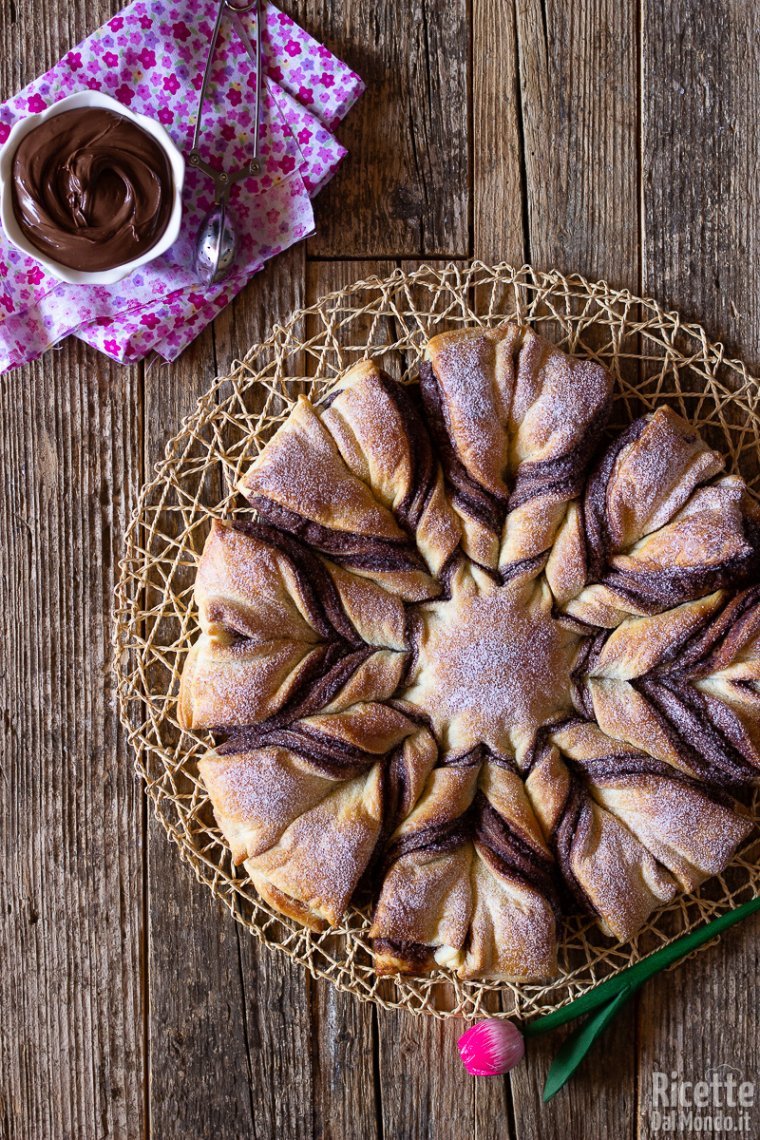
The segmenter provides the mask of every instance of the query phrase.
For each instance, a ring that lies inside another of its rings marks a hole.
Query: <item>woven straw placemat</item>
[[[278,915],[258,898],[243,869],[233,868],[195,764],[209,742],[207,735],[180,731],[176,711],[178,682],[184,658],[197,632],[192,594],[196,565],[212,519],[246,511],[233,489],[238,479],[287,414],[299,392],[319,401],[346,367],[364,356],[376,358],[395,376],[412,380],[426,338],[445,329],[519,318],[571,352],[591,357],[609,367],[617,387],[613,424],[617,429],[664,401],[690,421],[760,495],[760,384],[697,325],[688,325],[653,302],[584,278],[475,262],[468,267],[433,266],[360,281],[293,315],[211,387],[169,445],[153,479],[144,488],[128,532],[116,597],[114,644],[120,711],[157,817],[200,879],[251,933],[341,988],[380,1005],[440,1016],[518,1015],[526,1018],[552,1011],[633,962],[721,912],[760,893],[760,842],[754,837],[724,873],[705,884],[698,894],[681,898],[657,912],[633,944],[613,944],[587,919],[569,919],[561,941],[562,974],[549,984],[521,985],[460,982],[442,970],[425,979],[378,979],[371,966],[367,913],[352,909],[338,929],[317,935]],[[747,805],[760,822],[760,791]]]

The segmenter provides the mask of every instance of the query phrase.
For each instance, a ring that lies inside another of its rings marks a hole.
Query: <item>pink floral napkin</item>
[[[330,179],[346,152],[331,133],[363,91],[362,79],[271,3],[263,13],[262,55],[264,70],[260,135],[261,174],[237,184],[229,199],[241,242],[234,272],[222,283],[205,289],[192,268],[197,228],[214,199],[214,184],[198,170],[187,169],[182,230],[171,250],[114,286],[73,286],[46,275],[37,262],[14,249],[0,230],[0,372],[31,360],[71,333],[120,362],[133,362],[153,351],[172,361],[269,259],[314,232],[311,197]],[[191,149],[198,95],[217,10],[217,0],[136,0],[0,109],[0,143],[5,142],[14,120],[85,88],[104,90],[135,111],[157,118],[185,153]],[[250,155],[256,69],[230,18],[224,19],[203,118],[200,150],[211,164],[238,171]],[[251,41],[255,45],[255,18],[241,15]]]

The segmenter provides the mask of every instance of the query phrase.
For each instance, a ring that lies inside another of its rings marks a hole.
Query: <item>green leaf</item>
[[[548,1032],[607,1003],[624,989],[637,988],[647,979],[750,915],[760,910],[760,895],[710,921],[659,950],[552,1013],[527,1023],[521,1028],[524,1036],[529,1037]]]
[[[638,987],[625,986],[603,1007],[593,1014],[580,1026],[569,1035],[556,1055],[550,1067],[543,1093],[543,1103],[548,1102],[566,1083],[581,1063],[596,1039]]]

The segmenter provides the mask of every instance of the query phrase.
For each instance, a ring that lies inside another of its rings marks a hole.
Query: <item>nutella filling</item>
[[[42,253],[66,267],[87,272],[105,271],[132,261],[151,249],[165,233],[173,205],[173,176],[165,151],[146,131],[126,117],[101,107],[79,108],[51,116],[24,136],[15,153],[13,164],[13,208],[16,219],[28,240]]]

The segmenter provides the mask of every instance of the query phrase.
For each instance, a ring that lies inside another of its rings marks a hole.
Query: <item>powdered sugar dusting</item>
[[[200,765],[221,825],[237,853],[246,845],[252,874],[319,918],[337,923],[381,841],[387,863],[373,934],[391,943],[388,960],[443,963],[463,977],[543,977],[556,949],[549,850],[558,877],[594,908],[604,929],[626,939],[657,904],[723,866],[745,834],[745,822],[709,786],[747,781],[755,765],[747,691],[678,674],[674,635],[663,637],[663,653],[612,700],[617,678],[573,676],[584,631],[600,626],[594,650],[627,615],[658,613],[716,590],[736,588],[754,555],[754,533],[745,524],[744,487],[736,478],[716,482],[720,459],[665,409],[638,422],[607,452],[576,509],[578,541],[554,549],[575,595],[554,599],[544,574],[545,560],[569,501],[579,495],[586,463],[606,411],[607,373],[591,362],[574,361],[525,329],[509,326],[435,338],[421,378],[440,452],[433,457],[414,402],[397,402],[371,364],[358,365],[332,403],[319,410],[302,398],[242,483],[269,527],[290,533],[313,552],[299,575],[290,558],[231,532],[217,534],[218,560],[198,575],[205,636],[188,669],[194,702],[227,713],[206,723],[249,725],[276,714],[290,748],[206,757]],[[293,720],[339,700],[350,713],[360,752],[373,729],[355,702],[371,682],[373,698],[405,698],[434,730],[440,763],[412,794],[393,749],[365,769],[363,760],[319,771],[319,743]],[[586,684],[601,724],[642,748],[623,749],[595,727],[601,751],[573,753],[572,742],[538,732],[573,713],[572,695]],[[489,771],[509,772],[523,794],[512,758],[531,774],[525,791],[547,842],[530,843],[531,825],[486,777]],[[367,646],[386,647],[345,682],[339,669]],[[624,661],[637,652],[633,623],[616,631]],[[378,693],[373,669],[388,658],[390,682]],[[557,602],[587,624],[562,624],[554,617]],[[342,687],[327,697],[329,672]],[[407,659],[410,674],[393,693]],[[664,739],[668,756],[652,759]]]
[[[497,752],[514,751],[547,720],[571,709],[570,675],[580,638],[553,620],[549,600],[539,585],[517,583],[464,597],[455,591],[449,601],[426,607],[418,650],[417,667],[406,699],[425,708],[432,719],[438,737],[447,744],[464,750],[484,741]]]

